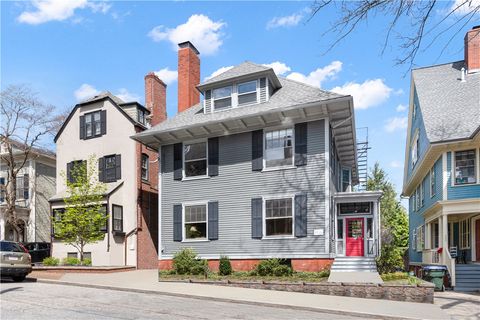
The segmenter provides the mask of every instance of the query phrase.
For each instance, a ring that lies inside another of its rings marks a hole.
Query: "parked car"
[[[31,261],[31,257],[27,250],[21,243],[8,241],[0,241],[0,273],[2,277],[11,277],[15,282],[19,282],[23,281],[28,274],[32,271]]]
[[[23,244],[27,249],[31,255],[32,263],[39,263],[43,261],[46,258],[51,256],[51,244],[46,242],[32,242],[28,243]]]

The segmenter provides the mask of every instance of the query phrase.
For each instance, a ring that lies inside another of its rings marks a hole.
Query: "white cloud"
[[[74,94],[78,102],[94,96],[100,93],[100,91],[96,89],[96,88],[89,84],[83,84],[76,90],[75,90]]]
[[[213,72],[211,75],[204,78],[204,81],[206,81],[216,76],[233,68],[235,66],[224,66],[226,67],[222,67]]]
[[[280,27],[290,27],[295,26],[299,24],[303,17],[303,14],[297,13],[291,15],[279,17],[275,17],[270,20],[267,24],[266,28],[269,29]]]
[[[386,123],[384,127],[387,132],[391,133],[398,130],[403,130],[407,128],[408,124],[408,117],[395,117],[387,119]]]
[[[474,9],[480,6],[480,0],[455,0],[451,7],[449,11],[455,10],[455,14],[464,15],[471,13]],[[477,15],[478,13],[479,15],[480,11],[477,11]]]
[[[269,64],[264,64],[264,66],[272,68],[275,72],[276,74],[281,75],[291,71],[291,68],[284,63],[277,61],[276,61]]]
[[[317,87],[321,87],[322,82],[326,80],[334,77],[337,73],[341,71],[342,67],[342,62],[338,61],[334,61],[323,68],[319,68],[311,72],[307,75],[302,74],[298,72],[293,72],[288,75],[287,78],[290,79],[306,83]]]
[[[402,168],[403,166],[403,162],[396,160],[392,161],[391,161],[389,165],[390,165],[391,168]]]
[[[225,26],[225,23],[221,21],[213,21],[207,16],[200,14],[194,14],[188,19],[186,23],[181,24],[174,28],[167,28],[162,25],[154,27],[148,34],[154,42],[166,41],[170,41],[175,51],[177,48],[177,44],[182,42],[189,41],[199,50],[201,54],[208,55],[216,53],[223,42],[221,29]]]
[[[167,67],[155,72],[155,73],[159,79],[160,78],[165,84],[169,85],[174,82],[177,81],[178,77],[178,73],[177,70],[169,70],[169,68]]]
[[[396,111],[399,112],[403,112],[407,110],[408,106],[403,104],[399,104],[396,108]]]
[[[116,94],[114,95],[116,96],[122,100],[126,102],[139,101],[141,97],[133,93],[131,93],[125,88],[120,88]]]
[[[104,2],[93,2],[86,0],[33,0],[31,3],[34,9],[30,11],[25,11],[20,14],[17,19],[19,22],[36,25],[52,21],[63,21],[73,17],[77,9],[81,9],[90,8],[94,13],[98,12],[105,13],[110,9],[111,5]]]
[[[353,95],[355,108],[360,109],[365,109],[376,106],[386,101],[390,96],[392,89],[386,85],[382,79],[375,79],[373,80],[367,80],[362,83],[349,82],[340,87],[336,87],[330,90],[340,94]]]

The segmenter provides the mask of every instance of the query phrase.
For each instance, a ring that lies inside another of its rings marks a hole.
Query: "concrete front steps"
[[[456,276],[456,284],[454,290],[459,291],[467,292],[480,291],[480,264],[456,264],[455,270]]]
[[[346,272],[377,272],[376,261],[375,263],[375,258],[371,257],[336,257],[331,267],[331,271]]]

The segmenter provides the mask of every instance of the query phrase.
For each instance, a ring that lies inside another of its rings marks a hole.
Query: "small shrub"
[[[385,281],[401,280],[408,279],[410,276],[409,277],[408,273],[399,272],[395,272],[393,273],[386,273],[381,275],[382,280]]]
[[[73,266],[80,265],[80,260],[77,258],[71,257],[67,257],[63,259],[62,264],[68,266]]]
[[[219,262],[219,274],[224,276],[232,274],[232,268],[230,260],[227,256],[221,256]]]
[[[44,266],[58,266],[60,261],[58,258],[50,257],[46,257],[48,258],[44,258],[43,261],[42,260]]]
[[[92,264],[92,260],[88,258],[84,258],[83,263],[82,261],[82,265],[87,266],[91,266]]]
[[[190,270],[190,274],[193,275],[202,275],[207,276],[209,271],[207,260],[196,259],[194,264]]]
[[[197,264],[196,259],[197,254],[196,253],[193,249],[189,248],[185,248],[175,254],[173,258],[173,268],[177,274],[183,275],[184,274],[191,274],[191,271],[193,267]]]
[[[262,260],[257,266],[255,270],[255,273],[260,276],[288,276],[292,274],[292,270],[289,266],[282,263],[283,261],[279,259],[269,259],[267,260]]]

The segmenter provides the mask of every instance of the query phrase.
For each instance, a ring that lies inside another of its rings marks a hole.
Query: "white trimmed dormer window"
[[[244,105],[248,104],[257,103],[257,81],[256,80],[243,83],[238,84],[237,88],[238,94],[238,105]]]
[[[418,160],[419,152],[419,147],[418,149],[419,142],[419,138],[418,133],[414,136],[413,143],[411,147],[411,151],[412,167],[414,167]]]
[[[227,109],[232,107],[232,86],[228,86],[226,87],[219,88],[213,90],[213,96],[212,94],[213,102],[213,106],[215,111]]]

